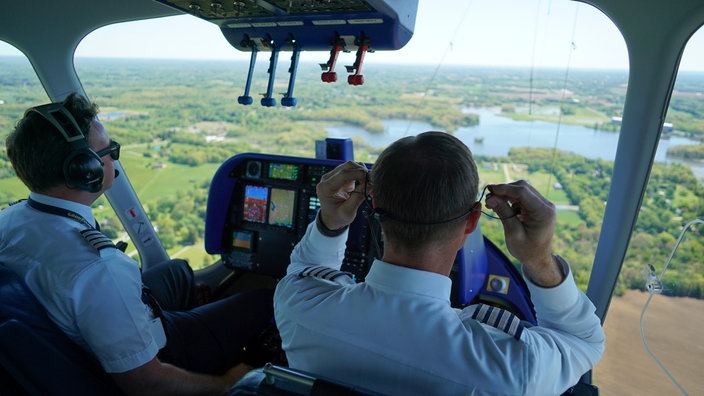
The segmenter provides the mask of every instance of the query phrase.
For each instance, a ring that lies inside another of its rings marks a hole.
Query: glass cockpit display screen
[[[269,177],[273,179],[286,180],[290,180],[294,181],[298,179],[299,168],[296,164],[273,163],[269,164]]]
[[[266,187],[247,185],[245,188],[244,199],[243,218],[244,220],[258,223],[265,223],[267,211],[268,193],[269,189]]]
[[[295,204],[295,192],[291,190],[275,188],[272,188],[269,204],[268,220],[268,224],[289,227],[289,228],[293,227],[293,223]]]

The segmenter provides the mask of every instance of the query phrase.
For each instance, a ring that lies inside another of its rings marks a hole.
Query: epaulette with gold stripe
[[[474,312],[471,317],[476,320],[501,330],[519,340],[524,329],[524,326],[520,319],[508,311],[500,308],[494,307],[484,304],[478,304]]]
[[[354,280],[354,278],[351,273],[337,270],[328,267],[322,266],[306,267],[298,276],[305,277],[313,277],[333,281],[339,277],[346,276]]]
[[[92,247],[99,251],[106,248],[116,248],[116,245],[107,237],[99,231],[94,229],[85,229],[80,232],[84,239],[86,239]]]

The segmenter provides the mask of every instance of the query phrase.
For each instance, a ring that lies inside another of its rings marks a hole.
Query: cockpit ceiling
[[[374,8],[365,0],[254,0],[232,1],[187,0],[157,0],[163,3],[206,20],[228,19],[232,20],[258,18],[313,15],[326,14],[368,12],[375,12]]]
[[[156,0],[181,12],[190,14],[219,26],[227,40],[238,50],[249,51],[256,47],[260,50],[271,51],[275,50],[330,51],[340,43],[344,43],[344,51],[356,51],[362,44],[371,51],[400,49],[409,41],[413,32],[418,4],[417,0],[249,0],[234,1],[209,0]]]

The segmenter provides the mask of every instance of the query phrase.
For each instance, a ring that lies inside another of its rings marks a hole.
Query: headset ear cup
[[[63,169],[66,184],[68,187],[75,188],[85,191],[94,193],[101,190],[104,178],[103,163],[97,155],[91,150],[86,148],[78,150],[73,153],[65,160]]]

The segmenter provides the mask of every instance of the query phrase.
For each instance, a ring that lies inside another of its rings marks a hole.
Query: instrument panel
[[[305,233],[309,224],[314,221],[320,206],[315,187],[323,175],[343,161],[309,159],[290,157],[242,154],[232,158],[221,167],[222,173],[213,180],[206,217],[206,251],[221,254],[223,264],[230,268],[251,271],[279,278],[284,276],[292,249]],[[375,256],[376,246],[371,246],[370,225],[361,207],[357,218],[350,227],[350,233],[342,269],[355,275],[356,279],[363,280]],[[228,204],[220,214],[210,213],[211,202],[217,196],[219,201],[227,200]]]

